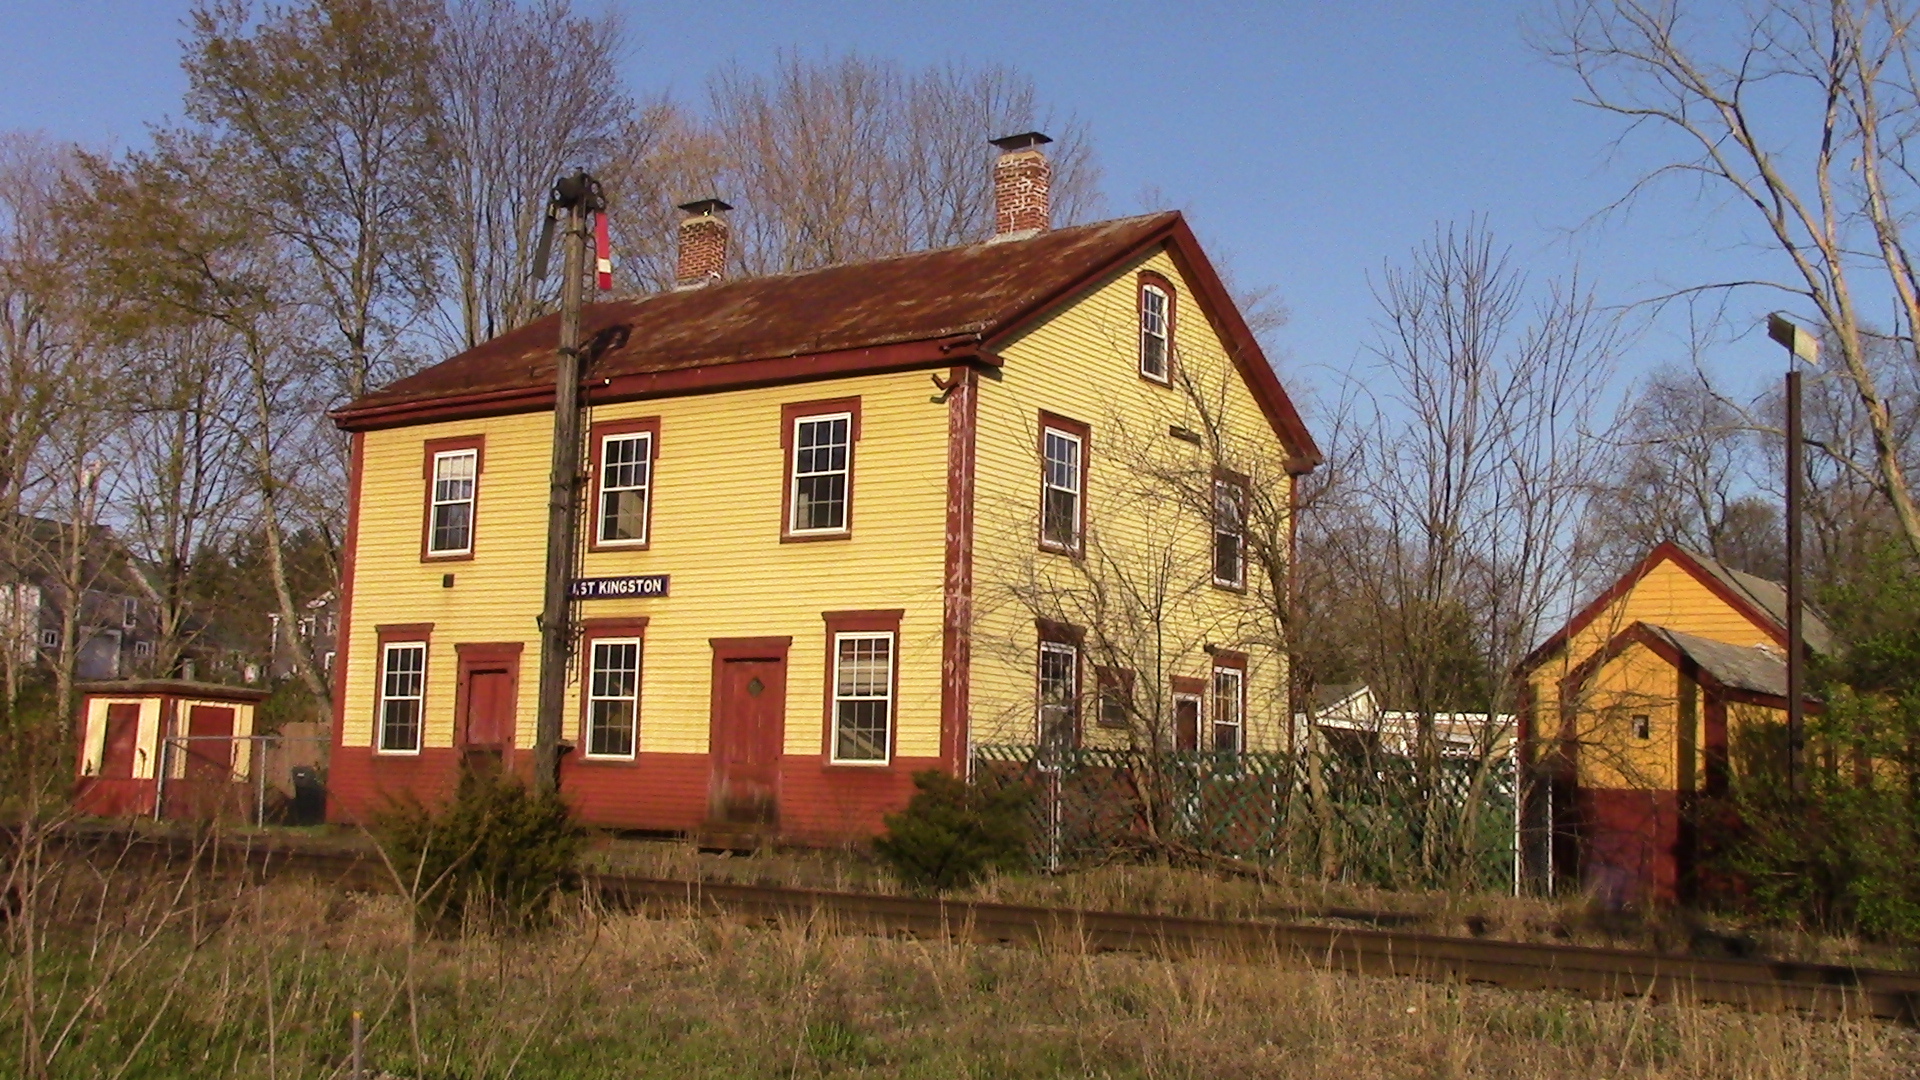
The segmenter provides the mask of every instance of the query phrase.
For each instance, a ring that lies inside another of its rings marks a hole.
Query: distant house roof
[[[1779,584],[1731,568],[1710,557],[1665,541],[1532,651],[1519,665],[1522,672],[1537,666],[1612,606],[1662,562],[1672,561],[1716,595],[1742,613],[1784,650],[1786,646],[1786,614],[1785,589]],[[1824,655],[1835,655],[1840,648],[1839,638],[1811,606],[1803,603],[1802,635],[1809,649]]]
[[[1368,684],[1361,682],[1346,683],[1317,686],[1310,696],[1311,707],[1316,712],[1324,711],[1347,702],[1362,692],[1369,690]]]
[[[1724,687],[1784,699],[1787,694],[1787,666],[1784,654],[1764,647],[1733,645],[1679,632],[1664,627],[1648,625],[1647,632],[1670,644],[1673,648]]]
[[[581,332],[590,358],[584,387],[594,403],[961,362],[999,363],[993,350],[1041,316],[1158,246],[1166,245],[1287,449],[1307,468],[1320,461],[1319,451],[1246,324],[1178,211],[1051,230],[1027,239],[978,243],[790,274],[753,277],[584,307]],[[558,315],[547,316],[363,396],[332,414],[349,431],[394,426],[437,419],[551,409]]]

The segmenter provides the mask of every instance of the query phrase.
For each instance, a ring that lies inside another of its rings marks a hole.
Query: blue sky
[[[1482,216],[1536,281],[1579,270],[1609,303],[1624,303],[1679,285],[1722,277],[1748,277],[1774,257],[1739,241],[1738,221],[1674,188],[1596,225],[1589,218],[1624,192],[1647,158],[1609,152],[1616,122],[1574,103],[1574,81],[1530,50],[1521,29],[1534,4],[1489,2],[1209,3],[757,3],[707,0],[692,4],[621,3],[635,46],[626,68],[633,87],[698,99],[709,71],[728,61],[765,66],[779,48],[857,50],[914,64],[952,59],[1013,64],[1034,76],[1046,103],[1089,122],[1104,164],[1110,211],[1136,213],[1142,189],[1156,188],[1190,216],[1209,247],[1245,282],[1275,284],[1293,316],[1277,337],[1282,375],[1303,392],[1364,361],[1376,308],[1367,280],[1446,222]],[[7,0],[0,16],[0,128],[27,128],[94,146],[139,144],[147,124],[179,111],[178,39],[185,2]],[[1623,369],[1628,376],[1685,356],[1673,319],[1639,335]],[[1776,348],[1751,335],[1714,353],[1713,364],[1731,376],[1778,370]],[[1738,317],[1763,314],[1778,298],[1757,294],[1735,301]]]

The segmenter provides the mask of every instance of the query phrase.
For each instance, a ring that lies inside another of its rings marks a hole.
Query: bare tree
[[[435,155],[430,84],[435,6],[430,0],[318,0],[256,13],[249,0],[202,0],[191,13],[184,65],[188,77],[187,114],[212,131],[217,164],[208,174],[224,198],[251,211],[269,236],[302,252],[297,271],[309,280],[308,298],[328,316],[339,346],[328,350],[341,395],[354,398],[404,368],[400,339],[424,298],[425,248],[420,223],[430,200],[428,167]]]
[[[1618,116],[1626,125],[1624,137],[1677,138],[1684,149],[1636,180],[1622,206],[1666,178],[1692,181],[1705,195],[1750,210],[1755,239],[1784,258],[1784,277],[1700,284],[1695,290],[1760,286],[1800,300],[1829,334],[1841,376],[1860,406],[1870,437],[1865,456],[1846,465],[1862,472],[1888,506],[1909,550],[1920,556],[1920,521],[1884,376],[1871,362],[1876,340],[1898,347],[1907,376],[1920,366],[1920,277],[1906,233],[1920,192],[1906,146],[1920,97],[1920,46],[1913,36],[1916,7],[1900,0],[1768,0],[1731,19],[1721,5],[1689,5],[1676,0],[1565,0],[1544,50],[1582,80],[1585,103]]]
[[[1007,67],[940,66],[909,73],[898,64],[849,53],[816,61],[785,52],[769,76],[735,66],[718,73],[709,86],[712,130],[725,158],[715,183],[738,194],[736,261],[749,274],[786,272],[986,239],[992,232],[991,187],[983,181],[994,157],[986,139],[1044,124],[1055,127],[1053,199],[1057,224],[1072,223],[1097,202],[1098,169],[1084,125],[1071,119],[1053,124],[1042,112],[1032,80]]]
[[[439,21],[439,39],[430,68],[432,93],[438,104],[431,123],[439,156],[433,175],[443,201],[432,211],[430,227],[452,289],[442,311],[443,337],[457,352],[544,315],[555,302],[557,283],[531,280],[533,257],[550,188],[560,173],[578,166],[599,172],[617,161],[646,158],[662,118],[657,109],[642,110],[624,90],[617,70],[626,48],[623,24],[612,8],[597,16],[577,14],[566,0],[541,0],[529,7],[510,0],[466,0],[449,7]]]

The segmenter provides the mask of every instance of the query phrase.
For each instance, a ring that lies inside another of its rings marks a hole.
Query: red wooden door
[[[730,823],[772,824],[778,821],[777,776],[784,735],[785,660],[781,659],[725,659],[718,665],[712,731],[712,812],[718,821]]]
[[[232,708],[195,705],[190,708],[188,727],[186,779],[226,782],[232,779],[234,712]]]
[[[109,704],[106,713],[102,755],[98,775],[104,779],[131,779],[133,775],[139,718],[139,705],[130,703]]]
[[[509,671],[500,669],[478,669],[470,671],[466,699],[466,713],[463,726],[463,744],[467,749],[484,750],[501,750],[510,745],[513,739],[515,715],[515,681]]]

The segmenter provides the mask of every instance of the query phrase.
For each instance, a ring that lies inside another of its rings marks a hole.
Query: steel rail
[[[732,915],[822,929],[1022,945],[1052,944],[1096,951],[1129,951],[1161,956],[1205,955],[1358,974],[1497,986],[1508,989],[1569,991],[1594,998],[1647,997],[1660,1001],[1729,1005],[1755,1011],[1791,1010],[1826,1017],[1863,1015],[1920,1024],[1920,972],[1776,960],[1702,958],[1587,946],[1503,941],[1384,929],[1130,913],[590,873],[582,883],[609,906],[665,914]],[[304,872],[330,878],[337,888],[398,891],[391,875],[375,854],[285,842],[193,844],[176,838],[122,839],[124,852],[174,861],[194,856],[215,869],[240,865],[265,875]],[[106,836],[89,837],[96,849]],[[65,843],[85,846],[78,836]]]

